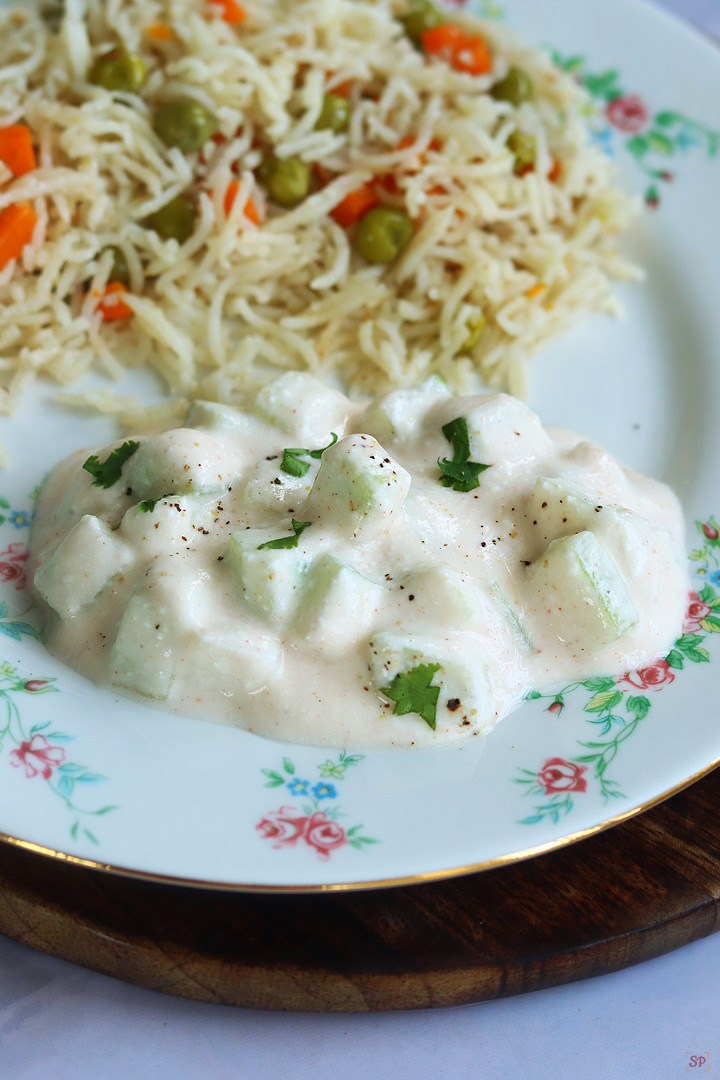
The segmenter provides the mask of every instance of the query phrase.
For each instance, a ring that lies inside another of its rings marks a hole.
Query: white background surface
[[[288,1080],[368,1080],[465,1080],[531,1076],[535,1080],[677,1080],[683,1076],[720,1074],[720,934],[645,964],[613,975],[529,995],[457,1009],[419,1013],[334,1016],[261,1013],[176,1000],[89,972],[0,937],[0,1080],[273,1080],[287,1075]],[[662,5],[720,36],[720,0],[660,0]],[[703,1067],[691,1066],[692,1055],[705,1057]]]

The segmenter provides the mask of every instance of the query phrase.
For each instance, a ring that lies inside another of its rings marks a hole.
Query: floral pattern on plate
[[[687,663],[705,663],[710,661],[710,654],[704,643],[708,634],[720,633],[720,593],[712,586],[720,586],[720,528],[712,515],[707,521],[697,521],[696,526],[705,545],[690,553],[690,560],[696,564],[695,574],[699,581],[698,591],[690,591],[682,633],[667,656],[637,671],[625,673],[618,678],[598,677],[568,684],[553,695],[530,692],[527,701],[551,701],[544,710],[555,716],[561,715],[570,694],[590,694],[582,708],[588,722],[597,728],[597,737],[590,740],[578,740],[578,746],[586,751],[569,760],[558,757],[548,758],[539,770],[521,769],[515,782],[525,787],[525,795],[545,796],[548,800],[535,804],[532,813],[521,819],[521,824],[536,824],[547,819],[556,824],[574,808],[573,794],[587,793],[589,780],[595,780],[604,802],[626,798],[617,782],[608,777],[607,771],[623,745],[650,712],[653,702],[647,694],[658,692],[675,681],[677,672],[684,670]]]
[[[703,150],[708,158],[716,158],[720,149],[720,133],[676,110],[664,109],[655,111],[638,92],[626,92],[622,85],[620,73],[615,69],[609,69],[597,74],[588,70],[586,58],[582,56],[565,56],[554,50],[551,57],[558,67],[576,77],[589,93],[598,108],[590,117],[594,137],[606,151],[612,153],[614,141],[619,135],[623,140],[625,150],[630,154],[649,181],[644,191],[644,201],[650,209],[659,207],[661,185],[675,180],[675,174],[667,168],[667,159],[694,149]]]
[[[337,788],[330,780],[343,781],[347,769],[358,764],[365,756],[360,754],[348,754],[342,749],[336,761],[330,758],[317,766],[318,780],[313,780],[298,776],[293,761],[285,756],[279,770],[261,769],[267,780],[265,786],[272,788],[283,787],[294,797],[300,797],[307,800],[299,806],[283,806],[265,813],[255,827],[261,838],[270,841],[272,848],[281,849],[302,844],[313,850],[320,859],[328,860],[333,852],[347,845],[360,850],[379,841],[361,834],[364,826],[357,824],[347,829],[336,820],[344,815],[334,800],[338,798]]]

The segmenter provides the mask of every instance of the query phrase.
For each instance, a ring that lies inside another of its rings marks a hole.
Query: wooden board
[[[527,862],[445,882],[363,893],[296,895],[232,894],[137,881],[72,866],[4,844],[0,845],[0,931],[33,947],[138,985],[187,998],[255,1008],[313,1011],[364,1011],[457,1005],[521,993],[609,972],[657,956],[717,930],[720,924],[720,770],[664,804],[631,821],[585,841]]]

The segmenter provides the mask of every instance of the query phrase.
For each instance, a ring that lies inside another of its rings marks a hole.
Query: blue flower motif
[[[309,792],[310,785],[309,781],[297,778],[295,778],[286,785],[290,792],[294,795],[305,795]]]
[[[709,574],[709,579],[715,586],[720,586],[720,570],[716,570]]]
[[[14,510],[9,517],[9,522],[19,529],[30,526],[31,522],[31,517],[28,512]]]
[[[312,789],[313,796],[318,800],[329,798],[335,798],[337,795],[336,789],[332,784],[318,783]]]
[[[682,151],[686,151],[691,148],[702,145],[702,141],[697,135],[686,129],[682,129],[676,137],[675,142],[676,147]]]
[[[612,128],[607,127],[599,131],[591,131],[591,137],[592,141],[598,144],[603,151],[610,157],[614,157],[613,133]]]

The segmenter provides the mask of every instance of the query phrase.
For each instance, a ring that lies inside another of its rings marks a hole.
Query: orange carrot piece
[[[492,57],[485,39],[480,36],[469,36],[456,24],[448,23],[426,30],[422,35],[422,45],[424,53],[442,58],[457,70],[476,75],[486,74],[492,70]]]
[[[33,170],[37,167],[30,129],[25,125],[12,125],[0,129],[0,159],[13,173],[15,177],[19,177]]]
[[[17,259],[21,256],[24,249],[31,241],[37,220],[37,216],[31,204],[27,202],[12,204],[0,212],[0,270],[4,269],[11,260]]]
[[[122,295],[129,292],[126,286],[118,281],[111,281],[107,285],[98,305],[103,321],[112,321],[126,319],[134,314],[133,309],[123,301]]]
[[[457,24],[445,23],[422,32],[422,47],[424,52],[430,55],[438,56],[452,63],[454,53],[466,39],[466,35]]]
[[[238,25],[242,23],[246,20],[247,14],[243,7],[235,0],[212,0],[213,4],[222,9],[221,19],[231,25]]]
[[[551,182],[557,182],[562,174],[562,163],[557,159],[553,159],[551,167],[547,175],[547,179]]]
[[[232,180],[228,186],[224,200],[224,209],[226,216],[229,216],[233,208],[238,192],[240,184],[238,180]],[[261,225],[261,220],[258,210],[252,198],[248,198],[243,211],[243,215],[255,225]]]
[[[456,69],[476,76],[489,73],[493,68],[492,57],[484,38],[480,36],[467,37],[465,42],[455,51],[451,65]]]
[[[547,286],[543,282],[539,282],[526,291],[526,297],[529,299],[533,299],[538,296],[546,290]]]
[[[354,224],[371,209],[378,205],[379,200],[373,184],[367,184],[351,192],[330,212],[330,216],[340,225],[345,228]]]
[[[172,29],[166,23],[157,23],[148,27],[146,31],[147,36],[154,40],[168,42],[173,40],[174,36]]]

